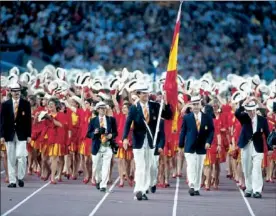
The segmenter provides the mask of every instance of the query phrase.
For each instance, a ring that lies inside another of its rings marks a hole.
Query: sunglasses
[[[11,90],[11,92],[20,92],[20,90]]]

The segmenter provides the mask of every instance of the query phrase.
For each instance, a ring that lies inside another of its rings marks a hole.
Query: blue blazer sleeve
[[[173,115],[173,113],[170,105],[168,104],[166,105],[165,105],[161,114],[162,118],[169,120],[172,119]]]
[[[96,118],[92,118],[90,121],[88,128],[87,134],[87,138],[95,139],[93,138],[95,137],[94,130],[95,132],[94,123],[94,119]]]
[[[111,117],[111,121],[112,125],[111,124],[112,130],[112,139],[115,139],[118,135],[117,127],[116,120],[114,117]]]
[[[208,122],[209,128],[209,133],[207,139],[206,138],[206,143],[210,144],[211,145],[213,141],[214,135],[214,126],[213,119],[211,117],[207,116],[208,120],[209,124]]]
[[[127,138],[129,133],[132,122],[134,120],[134,116],[136,111],[136,108],[133,104],[130,108],[126,122],[124,129],[124,131],[122,139],[123,140]]]
[[[249,122],[251,122],[251,120],[247,113],[244,112],[244,110],[245,110],[243,106],[241,106],[236,110],[235,115],[237,119],[238,119],[241,124],[251,123]]]
[[[265,141],[268,147],[269,152],[270,151],[273,150],[271,145],[270,147],[267,142],[267,139],[270,133],[267,119],[265,118],[263,118],[264,126],[264,132],[265,136],[266,140],[265,138],[266,141]]]
[[[184,147],[186,134],[187,132],[187,128],[186,121],[187,119],[186,118],[188,117],[184,116],[183,119],[182,123],[180,136],[179,141],[179,147],[182,148]]]
[[[164,149],[165,143],[165,135],[164,124],[164,120],[161,119],[159,127],[159,137],[158,148],[160,148]]]
[[[31,106],[29,102],[27,100],[26,102],[26,121],[28,122],[25,122],[26,124],[27,129],[26,134],[27,132],[27,137],[31,137],[32,127],[32,123],[31,110]]]
[[[5,120],[5,103],[2,103],[0,106],[1,106],[0,121],[0,138],[4,138],[4,132],[5,126],[4,128],[5,122],[4,124]]]

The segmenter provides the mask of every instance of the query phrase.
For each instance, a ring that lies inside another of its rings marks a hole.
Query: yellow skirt
[[[54,143],[56,144],[50,144],[48,147],[48,156],[61,156],[65,155],[65,147],[60,144]]]
[[[1,144],[0,147],[0,151],[6,151],[6,145],[5,144]]]
[[[117,153],[116,157],[120,159],[125,159],[126,155],[126,152],[124,148],[119,148],[117,152]]]
[[[40,148],[40,143],[36,141],[32,140],[30,144],[32,148],[39,150]]]
[[[80,145],[79,149],[79,153],[82,155],[86,156],[90,156],[91,154],[91,141],[89,140],[88,144],[86,140],[83,140]]]

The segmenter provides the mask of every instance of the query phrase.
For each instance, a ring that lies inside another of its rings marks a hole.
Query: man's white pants
[[[19,180],[23,180],[25,176],[26,170],[27,154],[28,156],[27,150],[26,141],[19,141],[17,136],[15,132],[14,140],[11,142],[6,142],[7,155],[8,169],[9,179],[9,183],[16,183],[16,160],[18,163],[17,176]]]
[[[154,155],[154,150],[152,154],[153,154],[152,162],[150,170],[150,177],[151,177],[150,181],[150,185],[151,187],[156,185],[157,184],[158,172],[159,159],[159,155]]]
[[[251,193],[262,192],[263,183],[262,168],[263,153],[257,153],[253,144],[253,142],[252,142],[248,144],[242,149],[241,150],[241,157],[242,167],[245,179],[246,192]]]
[[[190,188],[194,188],[195,191],[199,191],[200,189],[201,184],[203,167],[204,161],[206,154],[202,155],[194,153],[185,153],[185,156],[187,164],[187,173],[189,185]]]
[[[112,151],[110,147],[107,147],[101,146],[97,155],[93,155],[92,158],[93,163],[92,167],[93,173],[95,176],[96,183],[99,183],[100,181],[100,188],[107,188],[107,184],[109,179],[110,169],[111,162],[112,156]]]
[[[157,160],[156,159],[154,155],[154,149],[150,149],[147,145],[145,145],[140,149],[133,149],[134,158],[135,164],[135,182],[134,193],[141,192],[144,194],[146,193],[150,186],[154,186],[156,183],[156,179],[157,173],[156,175],[157,170],[155,168],[156,165],[154,165],[153,161]]]

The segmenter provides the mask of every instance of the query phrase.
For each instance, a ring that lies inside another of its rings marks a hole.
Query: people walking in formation
[[[276,141],[268,138],[276,126],[276,81],[267,84],[257,76],[251,77],[243,77],[230,73],[226,79],[216,82],[210,73],[206,73],[198,80],[192,77],[187,80],[178,75],[178,104],[176,112],[167,101],[166,92],[162,89],[167,73],[163,73],[154,84],[151,76],[138,70],[130,72],[126,69],[106,73],[102,67],[86,72],[76,69],[65,70],[48,65],[39,73],[29,61],[28,72],[20,73],[17,67],[11,69],[8,76],[1,76],[1,122],[0,126],[1,154],[5,172],[5,180],[9,188],[24,187],[25,171],[29,175],[36,175],[43,181],[49,181],[53,184],[61,184],[64,179],[73,180],[83,178],[83,184],[91,184],[102,192],[106,192],[111,183],[114,164],[118,163],[119,180],[118,187],[125,187],[125,181],[132,187],[136,200],[148,200],[148,193],[154,193],[160,189],[170,187],[171,178],[185,177],[189,188],[188,193],[192,196],[198,196],[203,188],[207,191],[220,189],[221,164],[226,163],[228,179],[234,181],[244,191],[245,197],[261,198],[264,185],[263,181],[273,183],[276,178]],[[176,143],[166,133],[166,122],[177,121],[178,129],[172,136],[177,136]],[[182,172],[186,166],[186,173]]]

